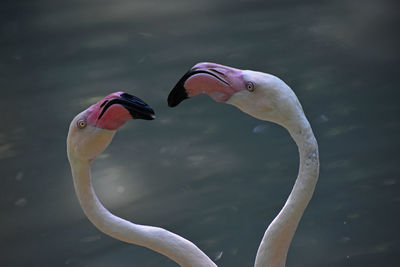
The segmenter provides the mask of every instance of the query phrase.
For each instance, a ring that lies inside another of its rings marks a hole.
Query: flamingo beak
[[[111,100],[103,104],[101,107],[104,105],[103,109],[98,118],[99,119],[104,115],[107,109],[111,106],[115,104],[118,104],[124,107],[130,114],[133,119],[138,119],[151,120],[155,119],[155,114],[152,108],[142,100],[139,98],[132,95],[126,93],[122,93],[119,97]]]
[[[243,83],[242,78],[242,71],[234,68],[214,63],[206,62],[198,63],[182,76],[170,93],[168,97],[168,106],[174,107],[184,100],[202,93],[209,95],[213,99],[218,102],[225,102],[236,92],[241,88]]]
[[[224,79],[220,77],[221,73],[213,71],[213,68],[203,67],[198,67],[201,63],[192,68],[182,76],[170,93],[168,97],[168,106],[173,107],[177,106],[182,101],[200,93],[208,93],[209,90],[201,90],[201,92],[197,90],[191,90],[196,92],[187,93],[190,92],[189,88],[185,87],[187,81],[194,76],[207,76],[213,80],[221,83],[223,87],[230,87],[229,83]],[[207,86],[207,81],[200,81],[206,86]]]

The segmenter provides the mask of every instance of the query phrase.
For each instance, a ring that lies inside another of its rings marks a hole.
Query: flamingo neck
[[[260,267],[281,267],[285,266],[287,254],[290,244],[304,211],[312,197],[318,179],[319,171],[318,145],[309,123],[303,114],[298,121],[285,126],[288,130],[298,147],[300,160],[299,172],[293,188],[284,206],[276,217],[266,230],[256,255],[255,266]]]
[[[70,157],[70,161],[75,190],[82,208],[84,212],[89,219],[98,229],[104,233],[122,241],[146,247],[150,249],[166,256],[177,263],[181,266],[208,266],[206,267],[216,266],[214,262],[203,252],[191,242],[177,235],[162,228],[135,224],[114,215],[103,206],[96,195],[93,188],[90,175],[90,168],[91,162],[79,160]]]

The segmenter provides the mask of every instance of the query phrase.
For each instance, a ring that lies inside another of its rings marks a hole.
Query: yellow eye
[[[87,125],[86,121],[82,120],[79,120],[77,123],[78,128],[82,129],[86,127]]]
[[[255,86],[253,82],[247,82],[246,87],[248,91],[253,92],[255,90]]]

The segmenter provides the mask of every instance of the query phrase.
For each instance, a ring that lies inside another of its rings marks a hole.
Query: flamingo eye
[[[81,129],[85,128],[87,125],[86,121],[82,120],[79,120],[77,123],[78,128]]]
[[[248,91],[253,92],[255,90],[255,86],[253,82],[247,82],[246,87]]]

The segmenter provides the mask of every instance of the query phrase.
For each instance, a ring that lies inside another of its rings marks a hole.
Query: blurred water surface
[[[266,227],[281,208],[295,180],[298,164],[297,148],[286,131],[278,126],[252,118],[231,106],[216,103],[206,96],[195,97],[172,109],[167,107],[166,97],[173,86],[189,67],[200,61],[210,61],[245,69],[259,70],[277,75],[289,84],[297,94],[312,125],[320,146],[321,173],[315,194],[299,226],[289,252],[287,266],[399,266],[400,245],[399,224],[400,185],[399,168],[399,43],[397,1],[343,1],[209,1],[116,0],[60,1],[39,0],[35,1],[2,1],[0,8],[0,111],[1,115],[0,142],[1,195],[0,266],[176,266],[170,260],[144,248],[123,243],[103,235],[85,218],[74,193],[66,152],[65,141],[70,120],[78,113],[111,91],[123,90],[141,98],[153,107],[157,115],[156,121],[130,121],[118,133],[112,144],[93,166],[96,190],[104,205],[121,217],[140,223],[164,227],[193,241],[221,266],[252,266],[259,243]]]

